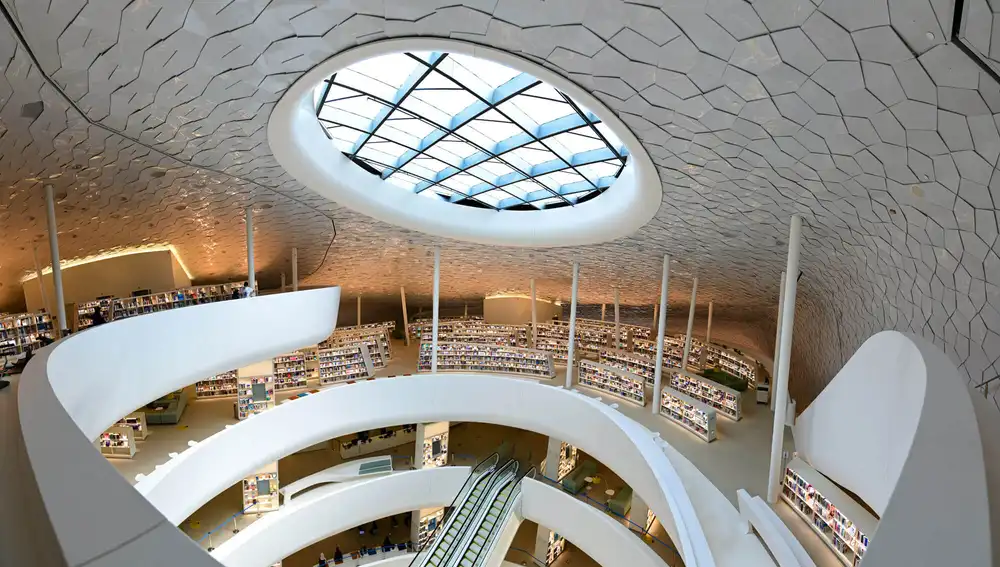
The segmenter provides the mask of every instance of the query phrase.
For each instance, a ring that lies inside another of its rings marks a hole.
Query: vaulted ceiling
[[[572,261],[581,261],[581,302],[609,302],[617,285],[626,304],[651,304],[656,297],[663,253],[675,259],[670,302],[684,305],[694,276],[699,276],[699,303],[715,302],[717,316],[744,321],[762,341],[773,340],[773,316],[791,214],[802,214],[805,224],[793,380],[801,398],[811,398],[865,338],[884,328],[922,333],[943,347],[976,385],[1000,373],[1000,259],[997,255],[998,211],[994,176],[1000,151],[999,42],[993,41],[992,10],[986,0],[959,1],[960,13],[946,0],[293,0],[204,1],[172,0],[2,0],[6,18],[0,25],[0,185],[0,301],[11,308],[22,302],[18,278],[33,267],[33,243],[46,264],[44,183],[55,186],[62,256],[69,259],[142,244],[172,243],[198,281],[241,279],[245,275],[243,207],[255,207],[257,263],[263,283],[275,285],[296,246],[304,285],[343,285],[346,294],[430,294],[432,246],[443,248],[442,293],[455,299],[504,290],[524,291],[533,276],[542,295],[567,299]],[[509,50],[562,74],[594,94],[629,124],[657,165],[664,190],[662,204],[651,222],[628,238],[601,245],[564,249],[498,248],[440,239],[381,223],[323,199],[284,172],[272,156],[265,130],[270,111],[287,86],[316,63],[353,46],[392,36],[444,36]]]

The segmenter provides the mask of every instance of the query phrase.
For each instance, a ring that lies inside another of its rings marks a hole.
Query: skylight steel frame
[[[316,116],[332,139],[331,128],[343,127],[359,133],[358,139],[345,154],[353,160],[361,160],[382,171],[381,178],[385,180],[400,172],[418,181],[413,188],[414,194],[437,187],[450,194],[449,201],[490,208],[498,211],[525,205],[540,209],[546,205],[534,205],[540,201],[555,198],[560,200],[557,206],[574,206],[580,199],[604,192],[622,172],[629,158],[625,147],[615,147],[596,126],[602,122],[594,114],[584,111],[569,97],[557,89],[553,89],[571,109],[572,113],[539,125],[534,129],[526,127],[498,107],[522,94],[543,82],[527,74],[520,73],[483,96],[439,67],[449,54],[433,52],[426,60],[411,53],[404,54],[418,63],[390,100],[336,80],[337,72],[325,80],[316,109]],[[447,126],[402,106],[410,95],[419,90],[422,82],[435,71],[459,88],[427,90],[461,90],[473,97],[474,102],[452,115]],[[362,95],[382,106],[366,130],[322,117],[323,109],[329,104]],[[494,143],[493,148],[486,148],[456,132],[492,110],[519,129],[520,133]],[[424,123],[432,128],[415,147],[379,134],[379,130],[397,112]],[[602,142],[604,147],[582,151],[567,157],[553,150],[544,140],[565,133],[579,134]],[[455,166],[426,152],[444,140],[455,140],[466,144],[476,152],[459,159],[459,165]],[[525,170],[505,159],[504,155],[535,144],[557,158],[534,164]],[[358,155],[368,143],[380,141],[391,142],[406,150],[391,164]],[[444,163],[446,167],[435,173],[433,179],[402,169],[422,156]],[[620,164],[614,174],[592,179],[579,170],[586,165],[613,162]],[[552,188],[537,178],[551,173],[571,171],[582,179]],[[486,162],[500,163],[510,169],[508,173],[489,179],[469,171]],[[456,175],[467,175],[481,182],[461,190],[443,184]],[[539,186],[537,190],[525,192],[523,197],[508,191],[504,187],[526,181]],[[506,194],[495,206],[481,200],[476,196],[496,191]],[[349,97],[329,98],[333,86],[355,93]],[[597,138],[581,133],[587,127]]]

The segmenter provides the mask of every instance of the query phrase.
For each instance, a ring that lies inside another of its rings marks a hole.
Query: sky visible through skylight
[[[500,210],[534,210],[570,206],[599,195],[610,187],[627,163],[628,153],[619,138],[587,108],[535,77],[487,60],[462,55],[434,52],[394,53],[369,59],[341,70],[318,86],[315,95],[317,117],[338,149],[394,185],[426,197],[476,207]]]

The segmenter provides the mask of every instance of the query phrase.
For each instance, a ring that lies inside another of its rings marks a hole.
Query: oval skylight
[[[589,109],[563,92],[529,74],[471,55],[438,51],[407,51],[376,56],[351,64],[322,81],[312,94],[316,115],[334,146],[359,166],[392,185],[424,197],[483,209],[533,211],[575,206],[600,195],[611,187],[628,164],[629,153],[618,136]]]

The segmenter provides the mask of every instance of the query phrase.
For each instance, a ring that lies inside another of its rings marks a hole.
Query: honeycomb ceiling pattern
[[[773,343],[774,315],[789,218],[800,213],[805,224],[792,376],[793,393],[804,406],[865,339],[882,328],[922,333],[946,351],[976,385],[1000,373],[1000,266],[995,174],[1000,148],[1000,88],[985,68],[951,42],[953,7],[945,0],[376,0],[274,0],[197,2],[172,0],[2,0],[33,55],[16,46],[12,26],[0,38],[3,77],[0,181],[9,194],[0,211],[4,241],[0,269],[7,303],[15,301],[16,275],[31,267],[31,241],[44,233],[42,179],[50,178],[64,197],[59,210],[64,256],[87,255],[111,247],[158,241],[173,243],[200,281],[243,276],[241,207],[261,204],[258,244],[263,279],[275,281],[293,246],[299,246],[305,285],[342,284],[347,294],[395,295],[403,284],[415,298],[431,293],[431,246],[443,250],[442,294],[459,299],[502,290],[526,291],[528,278],[536,277],[541,295],[567,299],[572,261],[581,261],[581,302],[608,302],[619,285],[624,303],[650,305],[656,298],[662,254],[674,257],[671,304],[685,305],[693,276],[699,276],[699,303],[715,300],[717,316],[747,322],[749,336]],[[655,218],[632,236],[608,244],[567,249],[506,249],[442,240],[383,224],[321,199],[286,174],[271,155],[266,136],[268,114],[287,86],[313,65],[356,44],[403,36],[439,36],[475,42],[515,52],[570,78],[608,105],[635,132],[659,170],[664,198]],[[23,103],[45,102],[39,118],[20,118]]]

